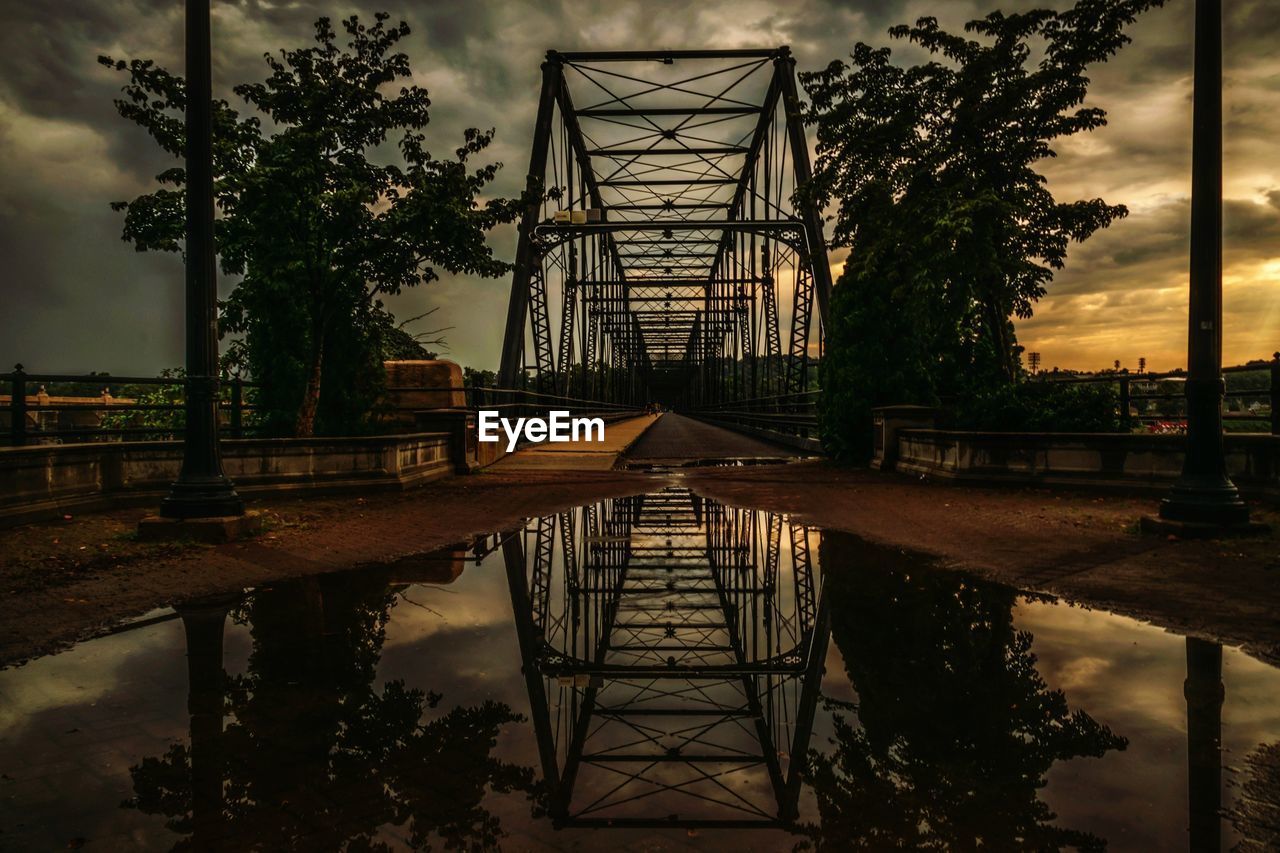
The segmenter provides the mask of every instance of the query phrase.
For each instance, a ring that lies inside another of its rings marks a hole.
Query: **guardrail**
[[[689,411],[690,415],[752,433],[764,437],[813,450],[819,450],[817,406],[821,391],[815,389],[798,393],[774,395],[706,405]]]
[[[1118,388],[1117,413],[1123,424],[1176,422],[1185,418],[1185,396],[1182,390],[1172,386],[1186,381],[1186,371],[1172,371],[1164,373],[1115,373],[1062,376],[1043,373],[1033,378],[1035,382],[1058,383],[1075,385],[1092,384],[1112,384]],[[1222,416],[1226,422],[1258,421],[1267,423],[1271,434],[1280,435],[1280,356],[1277,352],[1271,361],[1262,361],[1222,368],[1226,384],[1225,397],[1227,404]],[[1244,388],[1233,382],[1232,377],[1248,373],[1263,373],[1269,377],[1266,387]],[[1231,403],[1237,400],[1241,402],[1241,409],[1233,409]],[[1256,404],[1256,409],[1248,410],[1248,403]],[[1164,405],[1156,400],[1173,404]]]

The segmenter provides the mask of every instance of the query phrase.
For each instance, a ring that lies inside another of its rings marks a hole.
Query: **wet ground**
[[[1280,834],[1280,671],[1239,650],[936,566],[935,559],[807,525],[788,515],[724,506],[679,484],[659,483],[641,495],[592,501],[445,549],[318,575],[301,574],[151,612],[109,634],[0,673],[0,849],[405,849],[789,849],[806,842],[830,849],[1081,849],[1150,850],[1276,849]]]

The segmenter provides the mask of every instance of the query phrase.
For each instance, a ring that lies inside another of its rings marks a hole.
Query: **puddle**
[[[675,487],[531,520],[523,529],[383,566],[296,580],[147,617],[70,650],[0,673],[0,848],[9,849],[460,849],[790,849],[804,842],[832,849],[1276,849],[1280,822],[1280,672],[1233,649],[1179,637],[1133,620],[930,569],[916,558],[796,524],[783,515],[728,508]]]

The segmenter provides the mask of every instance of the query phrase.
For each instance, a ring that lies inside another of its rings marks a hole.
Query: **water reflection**
[[[370,571],[285,582],[255,592],[236,608],[236,618],[249,624],[254,646],[245,673],[227,679],[222,666],[223,629],[234,601],[201,601],[180,609],[188,645],[190,744],[174,744],[164,756],[147,758],[131,769],[135,795],[125,806],[166,818],[168,829],[186,836],[174,849],[372,849],[384,826],[400,827],[411,846],[423,847],[434,834],[450,848],[491,848],[502,834],[499,822],[481,803],[488,791],[532,793],[533,771],[491,756],[500,729],[524,719],[501,702],[454,708],[427,723],[422,718],[443,696],[393,679],[375,690],[374,679],[397,586],[388,584],[387,572]]]
[[[829,634],[827,610],[809,542],[812,532],[775,514],[733,509],[699,499],[686,489],[671,488],[654,494],[612,501],[541,519],[505,542],[503,551],[550,813],[559,827],[783,827],[794,822]]]
[[[856,723],[837,713],[832,752],[815,751],[811,779],[818,798],[820,820],[808,829],[813,838],[830,849],[1102,849],[1106,842],[1091,833],[1054,824],[1056,816],[1038,795],[1050,767],[1061,760],[1125,749],[1127,741],[1080,709],[1070,709],[1063,692],[1049,688],[1037,671],[1031,633],[1013,627],[1014,590],[957,576],[892,566],[869,570],[842,558],[839,540],[826,543],[824,553],[833,618],[833,636],[856,694]]]
[[[782,515],[725,507],[677,488],[529,520],[520,530],[386,565],[273,584],[241,596],[193,601],[177,609],[183,626],[155,624],[0,674],[0,848],[54,849],[83,836],[103,846],[178,850],[610,847],[626,848],[851,849],[1280,849],[1280,674],[1235,651],[925,567],[918,558],[806,527]],[[1239,772],[1223,772],[1234,751]]]

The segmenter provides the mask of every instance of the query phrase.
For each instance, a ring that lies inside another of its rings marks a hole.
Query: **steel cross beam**
[[[685,489],[671,488],[658,494],[591,505],[582,512],[584,541],[575,543],[572,516],[560,518],[562,569],[551,565],[539,553],[557,517],[535,520],[503,544],[533,722],[556,825],[641,825],[653,819],[664,825],[788,825],[796,821],[799,783],[818,698],[829,627],[821,593],[809,611],[798,596],[779,596],[775,574],[759,573],[756,561],[767,549],[756,538],[775,528],[753,513],[703,501]],[[695,788],[724,774],[763,772],[772,796],[721,798]],[[671,802],[653,808],[659,819],[634,810],[636,803],[653,793],[681,799],[680,819],[672,821]],[[785,647],[773,626],[778,608],[786,608],[799,645]],[[583,784],[589,801],[575,804],[574,791],[580,774],[607,772],[610,785]],[[529,535],[537,540],[530,553],[520,547]],[[698,812],[709,804],[719,810]]]
[[[794,190],[812,178],[790,49],[547,52],[527,179],[528,203],[522,215],[499,376],[504,387],[522,387],[528,367],[536,368],[536,386],[572,396],[632,404],[652,398],[652,355],[669,365],[672,340],[684,340],[684,364],[701,369],[698,380],[675,387],[666,373],[662,394],[679,392],[697,405],[773,391],[760,386],[756,361],[764,357],[766,387],[779,353],[774,282],[800,281],[793,313],[792,355],[805,353],[810,336],[810,300],[816,300],[820,322],[826,321],[830,281],[819,211],[796,207]],[[701,290],[696,316],[645,309],[662,300],[661,288],[684,286]],[[583,85],[596,101],[576,107],[571,92]],[[789,364],[788,386],[807,383],[805,371]]]

